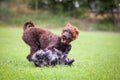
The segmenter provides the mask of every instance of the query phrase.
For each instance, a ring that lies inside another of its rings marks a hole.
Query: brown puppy
[[[62,32],[62,36],[61,37],[57,35],[56,35],[51,32],[47,30],[42,28],[36,27],[35,26],[32,22],[26,22],[24,25],[23,30],[24,30],[22,38],[26,44],[28,44],[30,47],[30,53],[27,57],[28,60],[31,61],[31,58],[33,54],[37,51],[41,49],[47,49],[45,48],[49,49],[56,48],[63,52],[64,53],[68,54],[69,50],[70,52],[71,46],[69,43],[77,38],[79,33],[79,30],[75,27],[69,24],[67,24],[65,28],[64,28]]]

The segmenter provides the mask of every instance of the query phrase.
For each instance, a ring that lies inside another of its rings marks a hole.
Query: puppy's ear
[[[74,32],[75,30],[75,39],[78,37],[79,33],[80,32],[78,28],[75,27]]]

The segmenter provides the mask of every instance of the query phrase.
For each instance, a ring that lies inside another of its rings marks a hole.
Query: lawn
[[[71,58],[74,58],[75,60],[74,64],[72,66],[58,65],[55,67],[50,67],[36,68],[32,62],[28,62],[26,58],[29,52],[29,46],[28,46],[23,42],[21,38],[22,34],[22,28],[10,27],[0,27],[0,80],[120,80],[120,33],[108,32],[91,32],[81,31],[78,39],[70,44],[72,44],[72,49],[69,54],[70,59]],[[52,29],[50,30],[56,34],[60,34],[61,30],[59,29],[53,30],[55,29]]]

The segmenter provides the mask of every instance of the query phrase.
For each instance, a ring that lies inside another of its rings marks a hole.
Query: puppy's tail
[[[23,29],[24,31],[28,28],[31,27],[35,27],[33,23],[34,22],[29,21],[29,22],[24,23]]]

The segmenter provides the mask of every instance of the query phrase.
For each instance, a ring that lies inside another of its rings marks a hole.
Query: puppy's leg
[[[30,53],[27,57],[28,60],[31,61],[33,60],[31,59],[33,54],[40,49],[38,46],[31,46],[30,51]]]
[[[66,58],[65,63],[65,65],[72,65],[72,63],[76,60],[72,59]]]

